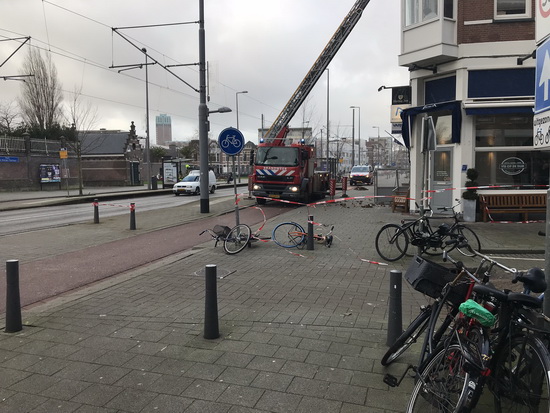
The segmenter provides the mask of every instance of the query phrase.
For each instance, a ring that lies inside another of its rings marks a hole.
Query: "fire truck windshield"
[[[259,165],[290,166],[296,166],[299,164],[298,159],[299,153],[298,148],[288,147],[259,147],[257,153],[256,164]]]

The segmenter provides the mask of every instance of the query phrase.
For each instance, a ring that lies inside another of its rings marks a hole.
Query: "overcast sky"
[[[233,109],[232,113],[210,115],[212,138],[216,139],[221,130],[230,126],[236,127],[236,92],[247,90],[248,94],[239,94],[239,127],[246,139],[256,142],[263,114],[266,128],[275,120],[353,5],[356,0],[205,0],[206,57],[209,63],[210,95],[209,110],[227,106]],[[81,87],[84,98],[97,107],[99,115],[96,128],[127,130],[133,120],[139,136],[146,136],[145,68],[121,72],[108,67],[144,62],[144,54],[111,30],[130,26],[193,22],[198,20],[198,0],[1,0],[0,40],[31,35],[31,45],[51,52],[67,102],[74,90]],[[351,137],[352,106],[360,106],[361,138],[373,137],[390,130],[391,90],[377,91],[380,85],[395,86],[408,84],[408,70],[398,66],[397,57],[400,51],[400,2],[396,0],[372,0],[366,8],[361,19],[329,66],[330,131],[342,137]],[[148,67],[150,126],[151,143],[155,144],[155,116],[164,113],[171,115],[173,140],[185,140],[198,136],[198,93],[156,64]],[[165,65],[198,63],[198,23],[163,27],[119,30],[140,48],[146,47],[152,57]],[[290,123],[290,127],[302,127],[304,117],[316,135],[327,122],[327,78],[326,73],[316,85],[307,102]],[[0,68],[0,76],[21,74],[22,63],[27,51],[26,45]],[[21,81],[0,82],[0,103],[9,103],[19,96]],[[198,90],[199,84],[198,66],[171,68],[181,78]],[[1,63],[20,45],[15,41],[1,41],[0,46]],[[356,128],[360,124],[357,109]]]

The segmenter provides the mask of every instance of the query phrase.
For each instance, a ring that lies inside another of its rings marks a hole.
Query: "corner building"
[[[422,199],[423,166],[428,162],[426,181],[429,189],[438,191],[430,194],[432,206],[452,206],[464,190],[467,168],[475,168],[479,173],[478,182],[480,186],[494,186],[498,188],[479,190],[480,195],[488,191],[520,191],[545,192],[550,173],[548,169],[550,151],[533,149],[533,114],[535,90],[535,8],[539,5],[533,0],[401,0],[402,11],[401,50],[399,65],[409,68],[412,99],[411,108],[403,110],[403,138],[410,149],[411,161],[411,198]],[[427,156],[422,153],[422,118],[431,115],[435,124],[437,148]]]

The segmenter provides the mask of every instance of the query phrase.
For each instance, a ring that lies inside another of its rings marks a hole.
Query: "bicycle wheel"
[[[408,413],[449,412],[462,412],[464,401],[467,397],[469,392],[468,384],[470,376],[464,369],[465,359],[460,344],[452,344],[434,353],[432,357],[427,363],[425,367],[419,375],[413,390],[406,410]]]
[[[251,230],[249,226],[245,224],[239,224],[231,229],[230,233],[225,237],[224,244],[224,249],[227,254],[236,254],[243,250],[248,244],[250,239],[251,234]]]
[[[305,242],[305,232],[303,228],[299,224],[292,222],[287,222],[279,224],[275,227],[272,233],[272,238],[275,243],[280,246],[286,248],[292,248],[297,247]]]
[[[537,338],[522,335],[512,338],[510,345],[505,347],[496,360],[496,364],[489,387],[494,397],[495,411],[503,413],[520,412],[550,412],[549,396],[550,392],[549,376],[550,372],[550,354],[542,342]]]
[[[469,246],[475,251],[481,251],[481,245],[478,237],[472,229],[463,225],[457,225],[451,232],[451,237],[455,237],[460,236],[467,240]],[[462,255],[474,258],[475,254],[471,252],[468,248],[464,247],[461,248],[457,246],[456,248]]]
[[[429,318],[432,310],[432,306],[425,306],[421,311],[418,316],[414,319],[404,332],[399,336],[393,345],[391,345],[381,360],[381,364],[385,367],[394,361],[422,336],[423,333],[428,325]]]
[[[377,251],[380,256],[387,261],[396,261],[403,257],[406,253],[409,242],[406,232],[402,231],[402,227],[396,224],[386,224],[381,229],[376,236],[375,241],[375,246]]]

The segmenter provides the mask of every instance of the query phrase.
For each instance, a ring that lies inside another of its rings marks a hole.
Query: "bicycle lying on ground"
[[[445,241],[449,239],[454,239],[463,238],[468,240],[468,245],[475,251],[481,251],[481,245],[478,237],[473,230],[459,222],[459,214],[454,210],[461,203],[459,202],[451,207],[441,207],[437,210],[444,211],[452,211],[454,222],[450,225],[446,223],[442,223],[435,230],[430,223],[430,218],[433,214],[433,210],[429,208],[424,211],[423,215],[413,221],[407,222],[403,219],[401,225],[395,224],[387,224],[382,227],[376,236],[375,241],[375,246],[378,253],[385,261],[394,261],[398,260],[407,254],[409,245],[419,247],[420,251],[418,255],[439,255],[445,247]],[[475,256],[468,248],[461,247],[456,244],[448,249],[450,251],[456,247],[459,252],[466,256]]]
[[[307,231],[305,231],[303,227],[297,223],[293,222],[285,222],[277,225],[273,230],[271,239],[278,245],[285,248],[302,248],[307,245],[308,235]],[[334,227],[333,225],[326,234],[314,234],[313,237],[315,242],[323,244],[329,248],[333,244],[333,236],[332,234]],[[327,227],[324,225],[318,225],[318,226]]]
[[[217,246],[218,242],[222,241],[224,250],[228,254],[236,254],[243,250],[249,243],[252,231],[248,225],[244,224],[240,224],[232,228],[221,225],[215,225],[212,230],[206,229],[199,234],[200,236],[207,231],[215,241],[215,246]]]

